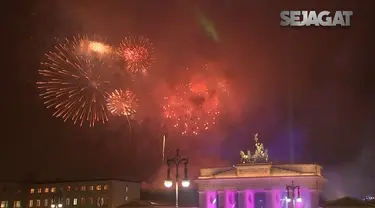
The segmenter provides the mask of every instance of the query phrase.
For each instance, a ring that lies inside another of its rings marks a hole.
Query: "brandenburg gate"
[[[253,155],[249,150],[246,154],[244,151],[240,151],[241,163],[230,167],[200,169],[200,175],[196,181],[199,191],[199,207],[202,208],[319,208],[319,198],[322,187],[325,180],[322,176],[322,166],[315,164],[284,164],[276,165],[271,163],[268,159],[267,151],[259,141],[257,133],[254,138],[256,147]]]

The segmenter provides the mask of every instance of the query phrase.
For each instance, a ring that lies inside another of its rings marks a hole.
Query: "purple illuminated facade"
[[[244,164],[223,168],[219,168],[201,169],[199,178],[196,180],[199,190],[199,200],[201,208],[289,208],[293,207],[298,208],[317,208],[319,204],[319,197],[323,184],[325,180],[321,174],[322,167],[315,164],[298,164],[276,165],[269,163],[261,164]]]

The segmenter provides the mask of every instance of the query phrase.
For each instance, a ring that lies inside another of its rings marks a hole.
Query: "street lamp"
[[[167,177],[165,181],[164,182],[165,187],[169,188],[172,187],[173,183],[170,177],[170,172],[172,164],[173,165],[175,165],[176,172],[175,179],[176,199],[176,207],[180,206],[179,205],[179,199],[178,195],[179,189],[179,183],[178,185],[179,179],[179,166],[180,164],[184,164],[184,177],[181,182],[181,185],[184,187],[189,187],[190,185],[190,181],[188,180],[187,173],[187,169],[188,159],[186,158],[181,158],[179,154],[179,149],[176,150],[176,154],[173,158],[167,159],[167,163],[168,167],[167,172]]]
[[[61,208],[62,206],[62,204],[60,203],[58,204],[51,204],[51,208],[58,208],[56,207]]]
[[[298,185],[294,185],[294,181],[293,180],[291,185],[286,185],[286,189],[287,193],[286,201],[289,202],[296,200],[296,202],[300,203],[301,201],[302,203],[302,198],[300,196],[300,186]],[[297,188],[297,198],[295,198],[295,191]],[[290,195],[290,191],[292,191],[291,197]]]

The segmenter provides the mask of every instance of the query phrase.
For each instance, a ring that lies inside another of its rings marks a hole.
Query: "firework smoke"
[[[219,167],[228,165],[228,161],[223,161],[216,157],[210,157],[198,155],[192,156],[194,155],[189,155],[189,164],[188,168],[189,168],[188,178],[191,179],[197,178],[199,175],[199,170],[204,167],[204,168],[215,167]],[[161,166],[152,177],[151,177],[149,182],[146,181],[142,183],[142,187],[148,189],[152,190],[165,189],[164,184],[164,180],[166,179],[167,173],[167,167],[165,166]],[[171,175],[175,175],[175,170],[173,167],[171,170]],[[189,188],[194,188],[193,186]],[[208,166],[206,165],[209,164]]]
[[[186,72],[190,75],[188,84],[181,84],[176,86],[170,93],[170,95],[164,97],[164,100],[162,104],[163,115],[169,125],[173,127],[172,129],[179,132],[183,135],[197,135],[204,131],[206,131],[217,124],[223,105],[223,100],[225,100],[229,94],[228,84],[227,84],[226,80],[220,77],[207,73],[208,69],[204,66],[203,70],[197,72],[188,69]]]
[[[205,85],[193,83],[188,83],[190,84],[180,86],[176,88],[176,94],[172,96],[165,98],[166,104],[163,105],[164,115],[165,117],[173,122],[173,127],[180,130],[183,135],[188,134],[197,135],[200,131],[204,130],[208,130],[209,127],[216,124],[216,118],[220,113],[218,109],[218,100],[213,93],[208,90]]]
[[[162,152],[162,164],[164,164],[165,158],[165,154],[166,140],[166,136],[164,133],[163,137]]]

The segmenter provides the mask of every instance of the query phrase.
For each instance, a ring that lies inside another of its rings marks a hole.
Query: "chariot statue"
[[[245,152],[241,150],[240,153],[241,159],[241,163],[245,164],[246,163],[250,162],[251,154],[250,150],[247,151],[247,154],[245,154]]]
[[[266,148],[265,150],[263,143],[259,142],[259,137],[258,139],[259,133],[254,134],[255,148],[254,154],[251,154],[250,150],[247,150],[247,154],[245,154],[245,151],[240,151],[241,163],[265,163],[269,162],[268,159],[268,152]]]

